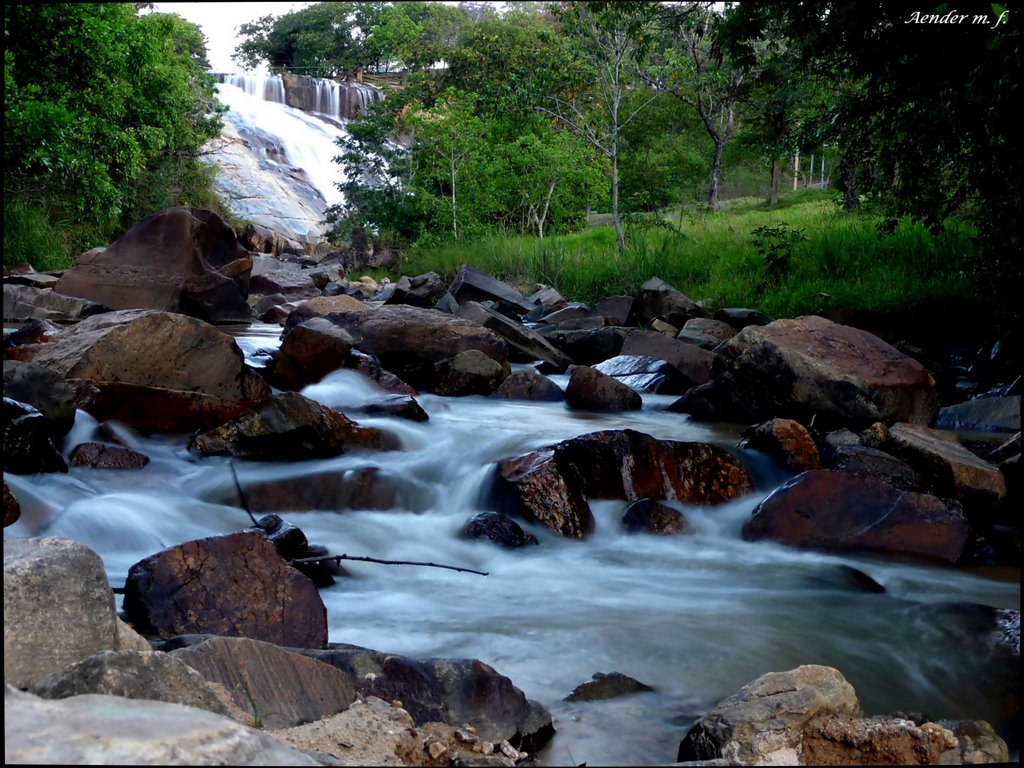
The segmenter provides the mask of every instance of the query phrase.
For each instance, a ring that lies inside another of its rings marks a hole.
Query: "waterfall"
[[[249,95],[271,102],[283,104],[326,116],[339,121],[349,120],[365,112],[369,105],[384,98],[380,90],[367,84],[355,82],[340,82],[332,79],[291,76],[287,85],[282,76],[253,73],[218,74],[219,83],[235,86]]]

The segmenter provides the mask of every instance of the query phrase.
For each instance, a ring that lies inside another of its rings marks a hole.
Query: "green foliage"
[[[792,258],[794,249],[798,244],[807,240],[802,229],[795,229],[782,225],[763,225],[751,231],[752,242],[758,254],[764,262],[767,274],[768,283],[776,284],[789,273]]]
[[[62,229],[60,258],[66,263],[77,251],[103,243],[140,215],[146,215],[208,188],[209,176],[199,168],[198,154],[204,142],[219,132],[212,77],[205,72],[205,46],[200,30],[176,16],[160,14],[137,16],[131,3],[5,5],[5,59],[4,150],[5,213],[22,210],[47,218],[51,229]],[[34,261],[27,242],[12,251],[5,249],[5,261]],[[23,205],[7,207],[7,197],[15,196]],[[162,180],[166,194],[156,194],[155,180]]]

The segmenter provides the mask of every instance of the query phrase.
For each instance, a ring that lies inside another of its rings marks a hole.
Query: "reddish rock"
[[[505,514],[494,512],[481,512],[468,520],[462,531],[463,536],[472,539],[487,539],[498,545],[509,549],[538,544],[538,539],[532,534],[525,532],[519,524]]]
[[[711,382],[686,393],[679,408],[698,417],[755,423],[773,417],[791,418],[806,424],[817,415],[819,427],[848,426],[858,429],[877,421],[892,423],[900,421],[930,424],[938,411],[938,397],[933,377],[921,364],[869,333],[810,315],[790,320],[778,320],[766,326],[749,326],[716,350]]]
[[[975,510],[988,513],[1006,494],[1006,481],[999,469],[967,450],[953,434],[933,429],[917,424],[899,423],[889,428],[885,445],[887,451],[904,460],[917,471],[926,485],[939,495],[954,497],[964,505],[969,515]]]
[[[297,389],[318,382],[329,373],[343,366],[353,348],[353,339],[346,331],[322,317],[313,317],[288,329],[284,334],[278,351],[274,358],[274,378],[282,388]]]
[[[182,634],[212,634],[233,637],[247,637],[289,647],[320,648],[326,646],[327,628],[326,609],[312,581],[287,564],[261,532],[243,532],[193,541],[165,550],[132,566],[125,583],[124,610],[130,623],[143,633],[168,638]]]
[[[622,521],[626,530],[631,533],[649,533],[663,535],[673,535],[687,532],[687,522],[682,512],[660,502],[649,499],[642,499],[631,504],[626,510],[623,516]]]
[[[78,444],[70,454],[70,464],[74,467],[85,467],[99,469],[109,469],[122,470],[139,469],[147,465],[150,461],[148,457],[135,451],[119,446],[93,442]]]
[[[248,507],[255,513],[282,511],[310,511],[314,510],[339,511],[352,509],[375,510],[391,509],[395,506],[398,490],[393,480],[376,467],[367,466],[350,470],[325,472],[243,486],[244,500]]]
[[[209,324],[182,314],[149,310],[125,310],[92,317],[52,337],[52,341],[35,356],[34,362],[58,372],[63,378],[86,380],[94,389],[83,389],[79,405],[101,421],[117,419],[141,430],[188,431],[224,421],[271,396],[271,389],[256,372],[245,364],[243,353],[233,339]]]
[[[501,510],[542,524],[559,534],[572,538],[583,538],[594,530],[594,519],[575,472],[554,449],[549,448],[499,462],[494,495]]]
[[[634,390],[610,376],[588,366],[575,366],[572,371],[565,393],[566,400],[571,408],[590,410],[607,411],[641,410],[642,405],[641,396]]]
[[[417,396],[419,391],[394,374],[384,369],[376,358],[357,350],[353,350],[346,362],[345,367],[359,372],[376,383],[387,392],[398,395]]]
[[[792,472],[797,473],[812,469],[818,469],[821,465],[819,450],[812,436],[803,425],[790,419],[773,419],[756,426],[746,441],[746,447],[764,452],[781,463]]]
[[[253,260],[239,243],[232,229],[211,211],[178,206],[151,216],[138,223],[105,250],[83,254],[58,282],[54,290],[62,294],[98,302],[116,310],[146,308],[186,314],[215,323],[250,322],[251,316],[246,299]]]
[[[239,417],[210,431],[193,435],[188,448],[203,455],[229,455],[253,459],[291,461],[334,456],[361,449],[372,450],[392,450],[400,447],[397,438],[390,433],[374,428],[360,426],[337,411],[326,407],[298,393],[286,392],[278,395]]]
[[[963,553],[968,534],[968,523],[958,503],[927,494],[904,491],[880,479],[827,470],[812,470],[798,476],[775,491],[758,506],[743,528],[743,538],[748,541],[769,540],[802,548],[826,550],[875,552],[911,556],[947,562],[956,562]]]

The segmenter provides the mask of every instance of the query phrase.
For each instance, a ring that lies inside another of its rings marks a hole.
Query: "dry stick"
[[[386,560],[362,556],[352,556],[344,554],[291,560],[290,564],[317,564],[324,561],[335,560],[337,565],[342,560],[352,560],[391,565],[408,565],[434,567],[453,570],[460,572],[468,572],[483,576],[489,575],[489,573],[466,568],[429,562],[401,561]]]
[[[244,510],[247,512],[255,527],[259,527],[259,524],[250,509],[239,482],[233,461],[229,460],[229,464],[237,494]]]

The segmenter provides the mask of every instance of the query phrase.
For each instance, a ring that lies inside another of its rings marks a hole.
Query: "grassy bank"
[[[902,221],[892,234],[878,235],[878,218],[867,214],[847,215],[836,206],[834,193],[803,189],[786,197],[779,206],[769,210],[761,200],[741,199],[731,201],[718,212],[686,212],[634,220],[626,224],[627,251],[623,257],[617,255],[613,228],[601,225],[578,233],[546,238],[492,237],[469,244],[412,249],[403,261],[402,272],[411,275],[433,270],[449,276],[465,262],[530,291],[535,281],[557,287],[569,299],[590,302],[611,294],[633,292],[644,280],[657,275],[709,309],[727,306],[755,307],[775,316],[793,316],[838,308],[892,310],[925,301],[969,297],[974,292],[963,271],[972,251],[969,228],[953,224],[936,236],[917,224]]]

